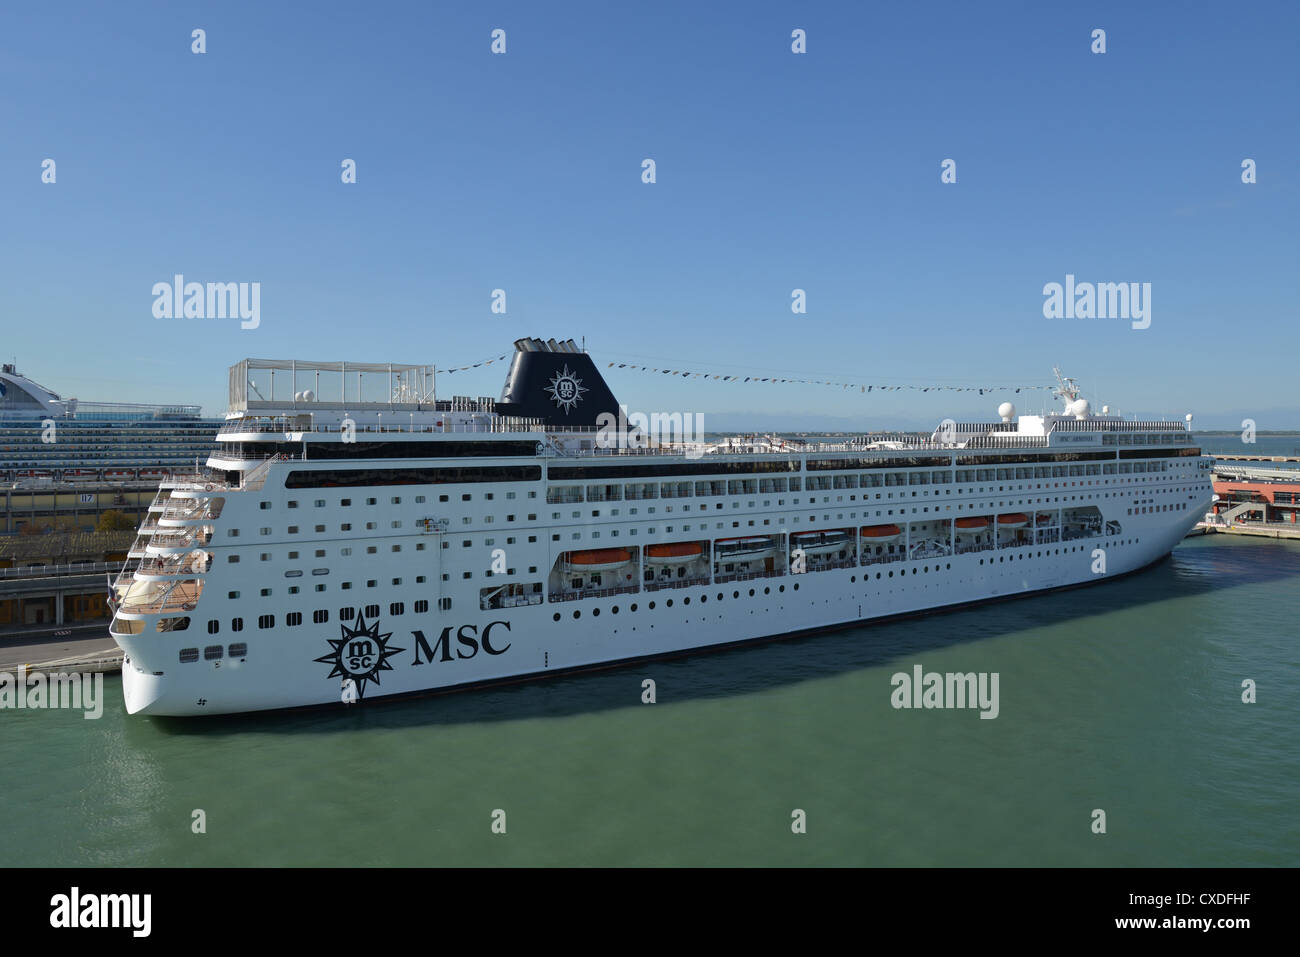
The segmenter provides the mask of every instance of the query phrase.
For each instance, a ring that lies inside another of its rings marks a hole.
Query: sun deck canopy
[[[331,362],[247,358],[229,369],[229,412],[234,413],[265,410],[280,411],[290,410],[309,411],[315,409],[420,411],[434,408],[435,398],[434,366],[390,363]]]

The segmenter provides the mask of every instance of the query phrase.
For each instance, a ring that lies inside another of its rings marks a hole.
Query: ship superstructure
[[[1019,415],[1005,402],[995,423],[944,423],[931,434],[866,435],[843,443],[797,443],[775,436],[611,442],[604,426],[621,410],[589,356],[570,342],[519,339],[501,398],[437,400],[432,366],[246,360],[231,369],[231,408],[202,473],[164,483],[114,590],[117,610],[110,630],[125,652],[124,691],[129,712],[188,715],[323,705],[477,685],[797,633],[1098,581],[1142,568],[1166,555],[1198,521],[1211,501],[1210,465],[1184,422],[1130,420],[1093,412],[1068,379],[1062,381],[1060,414]]]

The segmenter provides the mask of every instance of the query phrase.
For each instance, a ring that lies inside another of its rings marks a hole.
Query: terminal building
[[[1272,524],[1281,523],[1297,527],[1297,512],[1300,508],[1300,469],[1270,469],[1222,464],[1216,464],[1214,471],[1214,489],[1217,499],[1214,504],[1215,515],[1224,522],[1259,522]]]

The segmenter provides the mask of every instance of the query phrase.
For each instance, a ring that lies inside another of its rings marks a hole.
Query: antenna
[[[1070,405],[1080,397],[1080,391],[1076,385],[1074,379],[1063,375],[1059,367],[1054,366],[1053,370],[1058,383],[1058,388],[1053,391],[1053,395],[1062,399],[1065,403],[1068,411]]]
[[[1059,367],[1054,366],[1053,371],[1057,379],[1059,388],[1055,390],[1054,394],[1069,401],[1073,401],[1079,397],[1079,391],[1072,377],[1064,377]]]

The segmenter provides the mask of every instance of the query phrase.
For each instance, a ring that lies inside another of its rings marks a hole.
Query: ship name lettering
[[[482,650],[491,655],[501,655],[511,647],[510,642],[499,648],[493,646],[491,636],[492,629],[499,625],[504,626],[506,631],[510,630],[510,623],[506,621],[495,621],[486,625],[479,636],[477,625],[462,625],[456,632],[456,641],[461,647],[456,648],[455,658],[464,659],[473,658],[478,652],[481,645]],[[422,651],[428,662],[434,661],[436,651],[438,660],[445,662],[454,660],[451,648],[451,641],[453,626],[446,626],[432,647],[421,630],[413,630],[412,634],[416,641],[415,660],[411,664],[418,665],[425,663],[420,657]]]

